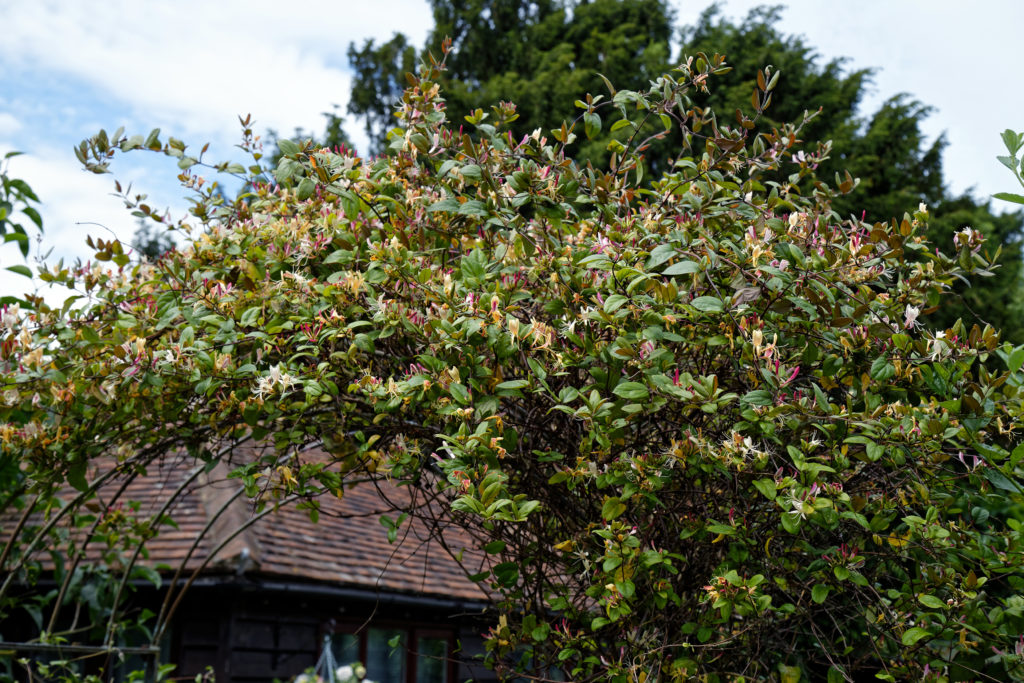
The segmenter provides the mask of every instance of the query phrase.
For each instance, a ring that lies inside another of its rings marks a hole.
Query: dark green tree
[[[975,276],[969,284],[960,282],[953,289],[954,295],[943,299],[942,305],[928,316],[929,325],[943,329],[958,318],[970,323],[988,323],[1001,330],[1003,338],[1018,343],[1024,339],[1024,291],[1022,287],[1022,253],[1021,236],[1024,217],[1020,211],[998,214],[993,212],[989,202],[981,202],[968,193],[958,196],[945,196],[933,212],[928,233],[930,241],[944,249],[953,248],[954,234],[968,228],[980,231],[986,238],[986,250],[993,255],[997,248],[1001,248],[998,265],[990,277]]]
[[[387,132],[394,124],[394,111],[404,87],[405,74],[414,72],[417,58],[416,49],[409,44],[406,36],[397,32],[391,40],[378,46],[373,39],[367,39],[360,50],[354,43],[349,46],[348,57],[355,76],[347,112],[363,118],[365,130],[371,145],[370,153],[380,153]]]
[[[431,0],[435,25],[418,59],[441,54],[443,40],[451,38],[453,48],[442,83],[446,93],[449,116],[454,122],[478,108],[486,112],[500,101],[515,101],[519,117],[511,126],[515,135],[551,128],[582,113],[572,102],[587,92],[605,92],[602,75],[622,88],[641,89],[668,67],[673,14],[664,0],[596,0],[590,2],[467,0]],[[351,44],[348,55],[355,74],[348,112],[363,119],[376,152],[383,151],[385,134],[392,126],[394,105],[406,84],[404,76],[417,61],[417,54],[404,35],[396,34],[390,41],[379,46],[368,40],[361,49]],[[583,146],[583,158],[601,160],[607,140]]]
[[[175,248],[176,244],[174,240],[167,231],[167,227],[141,217],[137,217],[137,227],[131,242],[132,247],[140,258],[144,258],[150,261],[155,261],[171,250]]]

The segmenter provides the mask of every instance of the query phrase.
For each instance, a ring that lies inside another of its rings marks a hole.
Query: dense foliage
[[[96,243],[99,266],[51,269],[45,276],[81,290],[79,306],[4,316],[3,455],[17,460],[23,502],[70,484],[85,502],[98,484],[87,464],[113,454],[128,473],[180,447],[212,461],[240,440],[273,441],[276,450],[235,473],[267,502],[304,498],[314,514],[317,492],[342,493],[351,476],[386,476],[434,496],[441,523],[465,527],[490,562],[467,570],[494,592],[496,613],[487,653],[499,672],[547,681],[558,670],[569,680],[864,680],[1023,679],[1024,579],[1022,575],[1020,401],[1024,349],[1002,343],[995,329],[958,323],[932,332],[919,324],[959,277],[991,269],[991,254],[978,230],[962,229],[947,245],[927,243],[928,208],[915,204],[890,221],[866,222],[833,211],[833,190],[812,174],[830,148],[799,143],[806,121],[756,133],[778,72],[759,71],[749,112],[733,127],[691,103],[728,71],[721,57],[699,55],[643,90],[613,90],[580,103],[580,121],[552,131],[510,136],[516,106],[505,103],[458,122],[448,120],[436,69],[426,69],[405,92],[386,156],[370,161],[316,146],[284,145],[278,172],[301,180],[227,202],[198,175],[198,161],[180,141],[99,136],[81,148],[91,169],[103,171],[118,150],[153,149],[177,157],[196,196],[191,240],[153,264],[131,264],[117,244]],[[645,178],[640,130],[650,120],[679,137],[678,161],[659,178]],[[625,131],[604,168],[578,164],[565,151],[573,140],[608,128]],[[142,540],[158,532],[159,521],[135,519],[128,508],[103,521],[103,533]],[[338,456],[330,467],[302,461],[301,447],[317,442]],[[23,546],[2,558],[6,571],[25,557]]]
[[[928,142],[920,127],[932,109],[903,93],[887,101],[875,112],[862,112],[860,105],[871,83],[872,69],[849,69],[846,60],[822,61],[805,38],[786,34],[780,7],[759,7],[737,22],[724,17],[716,4],[703,11],[694,25],[682,28],[680,53],[669,52],[674,18],[668,3],[657,0],[536,1],[520,0],[514,2],[433,0],[434,28],[420,52],[401,33],[382,45],[369,41],[348,51],[355,76],[348,111],[363,119],[376,151],[384,150],[386,133],[394,126],[393,110],[417,58],[439,53],[443,38],[453,36],[457,50],[450,71],[441,79],[453,120],[502,100],[515,102],[520,118],[510,126],[518,137],[539,127],[546,130],[579,117],[571,104],[588,92],[603,92],[602,75],[621,88],[642,89],[689,53],[728,53],[734,70],[719,77],[715,90],[694,97],[694,104],[716,111],[720,121],[734,123],[734,111],[748,109],[758,70],[769,63],[784,75],[776,85],[774,106],[758,123],[760,133],[801,118],[805,110],[820,112],[803,130],[806,140],[832,140],[835,154],[821,161],[817,176],[831,180],[837,172],[862,179],[852,191],[835,199],[833,207],[842,217],[854,216],[870,222],[884,221],[923,201],[930,207],[928,239],[944,245],[964,226],[982,231],[989,243],[1004,248],[993,276],[957,284],[942,309],[923,321],[931,328],[944,329],[961,317],[970,324],[992,324],[1014,343],[1024,342],[1024,294],[1021,290],[1021,234],[1024,223],[1020,213],[997,215],[969,193],[957,196],[945,188],[942,165],[943,137]],[[582,136],[568,149],[577,162],[608,165],[607,143],[613,138],[625,141],[624,132],[605,127],[591,138]],[[649,170],[659,174],[669,167],[682,145],[681,134],[670,131],[661,139],[652,139],[642,155]],[[645,136],[664,132],[654,119],[642,128]]]

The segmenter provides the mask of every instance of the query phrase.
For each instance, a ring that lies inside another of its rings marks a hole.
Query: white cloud
[[[0,9],[5,17],[5,39],[0,44],[0,60],[16,67],[45,69],[81,79],[117,101],[110,103],[121,109],[126,103],[135,119],[187,137],[236,135],[238,114],[252,113],[260,125],[289,133],[298,125],[310,130],[322,129],[321,112],[347,103],[350,80],[345,53],[349,43],[370,36],[386,40],[395,29],[408,33],[415,44],[421,44],[432,21],[425,1],[377,0],[373,3],[303,2],[286,5],[268,1],[211,3],[189,0],[167,3],[142,3],[125,0],[104,3],[102,12],[94,3],[51,0],[32,2],[0,0]]]
[[[9,113],[0,111],[0,136],[10,135],[11,134],[18,131],[21,127],[21,123],[16,117]]]

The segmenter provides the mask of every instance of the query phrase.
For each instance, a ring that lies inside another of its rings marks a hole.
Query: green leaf
[[[605,312],[611,314],[627,302],[628,298],[619,294],[615,294],[610,296],[605,300],[604,309]]]
[[[580,260],[578,265],[594,269],[607,270],[611,269],[612,265],[609,258],[606,254],[600,253],[590,255]]]
[[[595,113],[588,113],[590,112],[584,114],[584,121],[585,133],[588,139],[592,139],[600,133],[602,126],[601,117]]]
[[[619,498],[613,497],[606,498],[602,507],[601,515],[603,519],[610,521],[615,519],[625,512],[626,506]]]
[[[886,381],[895,375],[895,368],[888,360],[885,356],[880,356],[873,361],[870,370],[870,376],[877,381],[882,382]]]
[[[441,165],[437,172],[438,178],[442,178],[450,172],[454,168],[458,165],[457,161],[453,159],[447,159]]]
[[[772,393],[766,390],[760,389],[751,391],[744,395],[741,400],[744,403],[748,405],[765,406],[769,406],[774,404],[774,399]]]
[[[31,278],[32,274],[31,270],[27,266],[19,265],[10,266],[6,268],[6,270]]]
[[[648,259],[644,267],[648,271],[665,262],[674,256],[676,252],[676,248],[670,244],[660,244],[652,250]]]
[[[724,310],[724,304],[722,300],[716,297],[710,296],[702,296],[694,299],[690,304],[702,312],[720,312]]]
[[[1018,204],[1024,204],[1024,196],[1017,194],[1012,193],[1000,192],[992,195],[994,198]]]
[[[325,264],[330,264],[349,261],[352,257],[352,253],[350,250],[342,249],[337,249],[326,257],[323,262]]]
[[[816,584],[812,589],[812,600],[817,604],[821,604],[826,600],[831,589],[830,587],[824,584]]]
[[[770,500],[775,500],[777,493],[777,487],[773,479],[766,478],[754,480],[753,484],[761,494]]]
[[[524,379],[518,379],[514,380],[510,380],[499,383],[495,388],[497,390],[513,390],[525,388],[529,386],[529,381]]]
[[[799,683],[802,677],[802,673],[800,668],[796,666],[790,666],[783,664],[779,664],[780,679],[780,683]]]
[[[470,401],[470,397],[467,389],[463,384],[456,382],[452,382],[449,386],[449,390],[452,396],[462,405],[468,405]]]
[[[427,212],[433,212],[442,211],[452,213],[454,213],[458,211],[460,207],[460,203],[453,197],[449,197],[434,203],[427,207]]]
[[[482,201],[476,200],[469,200],[461,205],[456,212],[460,215],[483,217],[487,216],[489,213],[486,206]]]
[[[815,395],[816,404],[822,412],[830,413],[829,403],[827,395],[824,392],[816,383],[811,385]]]
[[[619,383],[612,392],[616,395],[629,400],[645,399],[650,395],[646,385],[636,382],[629,381]]]
[[[542,382],[546,379],[547,375],[546,371],[539,361],[531,356],[527,358],[527,362],[531,370],[538,379]]]
[[[84,460],[71,465],[67,474],[67,480],[70,485],[80,492],[85,492],[88,488],[88,484],[85,476],[87,464]]]
[[[1011,155],[1007,156],[1000,155],[996,157],[998,161],[1011,171],[1016,171],[1019,162],[1016,157]]]
[[[1022,143],[1022,134],[1017,133],[1011,129],[1005,129],[1001,135],[1001,139],[1009,152],[1015,155],[1020,150]]]
[[[1021,487],[1013,480],[1009,478],[998,469],[994,467],[986,467],[983,471],[985,478],[994,486],[999,489],[1010,492],[1016,492],[1021,491]]]
[[[153,568],[140,563],[133,566],[132,569],[131,574],[133,578],[141,578],[152,584],[155,588],[160,589],[162,581],[159,573]]]
[[[922,639],[931,636],[930,632],[923,628],[917,627],[910,627],[902,636],[901,640],[904,646],[912,646]]]
[[[315,181],[307,177],[300,182],[296,190],[296,195],[298,200],[303,201],[310,198],[314,193],[316,186]]]
[[[627,126],[636,127],[636,125],[629,119],[623,118],[625,119],[620,119],[613,123],[610,129],[613,132]]]
[[[1007,360],[1007,363],[1009,372],[1014,373],[1018,371],[1024,363],[1024,344],[1022,346],[1015,348],[1010,354]]]
[[[504,541],[499,540],[495,540],[483,546],[483,550],[488,554],[497,554],[501,552],[505,549],[506,545]]]
[[[667,276],[687,274],[696,273],[699,269],[698,264],[692,261],[684,260],[676,263],[672,264],[665,269],[662,274]]]
[[[927,607],[934,609],[944,609],[947,605],[942,600],[932,595],[926,594],[918,595],[918,600]]]
[[[301,150],[298,144],[291,140],[287,139],[281,139],[277,142],[279,151],[285,156],[290,156],[298,154]]]

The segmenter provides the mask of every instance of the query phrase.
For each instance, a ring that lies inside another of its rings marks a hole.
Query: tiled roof
[[[319,522],[310,523],[306,512],[292,506],[277,510],[256,526],[254,536],[259,547],[258,572],[391,591],[413,592],[437,596],[476,599],[485,597],[479,588],[467,579],[465,573],[447,551],[439,539],[432,539],[426,524],[412,516],[400,525],[394,544],[388,543],[386,527],[380,523],[381,516],[397,517],[383,497],[387,496],[393,504],[408,508],[411,497],[408,489],[391,486],[384,482],[367,482],[346,490],[342,499],[322,496]],[[444,533],[444,540],[453,553],[458,553],[465,544],[457,533]]]
[[[146,543],[148,566],[176,569],[184,563],[189,572],[201,566],[213,550],[222,545],[202,570],[211,574],[242,573],[249,577],[325,583],[333,586],[410,593],[453,599],[481,600],[486,597],[478,585],[466,579],[466,573],[445,547],[457,555],[467,544],[464,536],[454,529],[433,536],[416,512],[430,511],[411,489],[394,485],[382,477],[345,488],[342,499],[332,495],[321,495],[318,524],[310,521],[308,512],[289,505],[277,508],[239,533],[235,533],[256,515],[254,503],[243,494],[235,496],[242,486],[237,480],[224,477],[229,468],[222,465],[204,473],[202,463],[183,455],[170,455],[149,466],[145,473],[130,480],[119,500],[138,503],[138,519],[156,515],[175,492],[182,489],[165,512],[175,523],[159,525],[159,534]],[[394,543],[389,543],[381,515],[396,518],[395,506],[413,511],[400,527]],[[99,510],[117,511],[118,503],[110,504],[124,480],[113,480],[98,491]],[[306,461],[330,457],[314,449],[301,454]],[[88,547],[87,558],[95,562],[101,555],[96,543]],[[0,520],[4,536],[11,531],[12,519]],[[99,470],[112,466],[112,462],[99,465]],[[240,457],[253,457],[252,450]],[[197,537],[200,541],[189,556]]]

